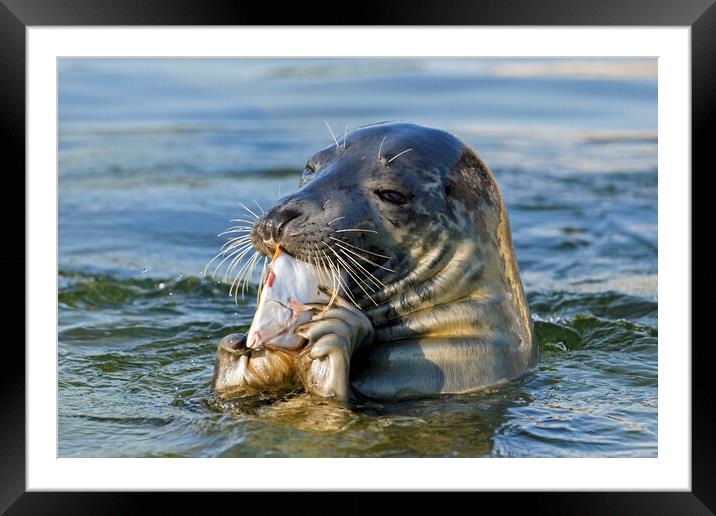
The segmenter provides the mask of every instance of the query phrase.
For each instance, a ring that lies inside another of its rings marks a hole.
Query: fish
[[[321,290],[318,276],[315,268],[283,251],[278,247],[273,257],[267,273],[264,279],[257,306],[247,337],[246,346],[251,349],[276,348],[295,351],[304,346],[306,342],[304,338],[294,334],[295,329],[311,320],[317,307],[309,305],[326,305],[329,301],[328,295]]]

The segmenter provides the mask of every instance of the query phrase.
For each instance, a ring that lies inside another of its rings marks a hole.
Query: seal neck
[[[487,242],[478,235],[457,241],[453,238],[446,238],[432,249],[431,253],[421,258],[408,275],[391,283],[382,293],[384,297],[378,306],[368,306],[363,309],[376,329],[376,338],[380,340],[395,340],[412,338],[472,339],[488,336],[492,338],[507,331],[514,334],[510,341],[530,343],[532,339],[532,325],[513,251],[506,211],[503,205],[497,229]]]

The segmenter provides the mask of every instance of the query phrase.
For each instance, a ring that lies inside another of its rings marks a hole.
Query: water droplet
[[[169,296],[172,296],[173,294],[173,292],[171,292],[170,291]]]
[[[150,266],[148,265],[143,268],[142,273],[145,273],[149,270]]]
[[[180,272],[176,273],[178,274],[178,276],[180,279],[183,278],[183,274]]]
[[[158,288],[160,289],[164,289],[165,287],[165,283],[161,282],[158,284]]]

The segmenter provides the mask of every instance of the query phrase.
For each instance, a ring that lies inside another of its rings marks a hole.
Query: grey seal
[[[222,396],[246,392],[300,388],[317,395],[343,400],[355,395],[384,399],[467,392],[521,376],[536,367],[540,356],[533,340],[533,326],[514,254],[507,211],[500,191],[488,167],[471,148],[447,131],[406,123],[383,123],[357,128],[309,158],[297,191],[283,198],[251,226],[251,242],[259,253],[271,258],[277,246],[294,257],[340,276],[341,296],[327,311],[316,305],[316,315],[295,332],[307,340],[299,351],[247,349],[242,334],[230,334],[219,344],[212,388]]]

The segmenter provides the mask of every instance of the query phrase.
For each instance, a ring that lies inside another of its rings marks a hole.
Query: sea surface
[[[63,59],[59,61],[59,208],[58,335],[59,457],[657,457],[657,341],[657,60],[433,59]],[[508,206],[515,250],[542,354],[539,369],[518,380],[471,394],[392,403],[372,402],[341,406],[295,394],[277,398],[256,397],[228,402],[213,398],[210,388],[216,346],[223,335],[248,329],[256,304],[253,294],[235,303],[226,284],[203,277],[202,270],[225,240],[216,236],[241,214],[240,202],[267,207],[295,188],[308,156],[333,142],[323,120],[337,133],[364,124],[389,120],[410,121],[449,130],[472,146],[492,169]]]

